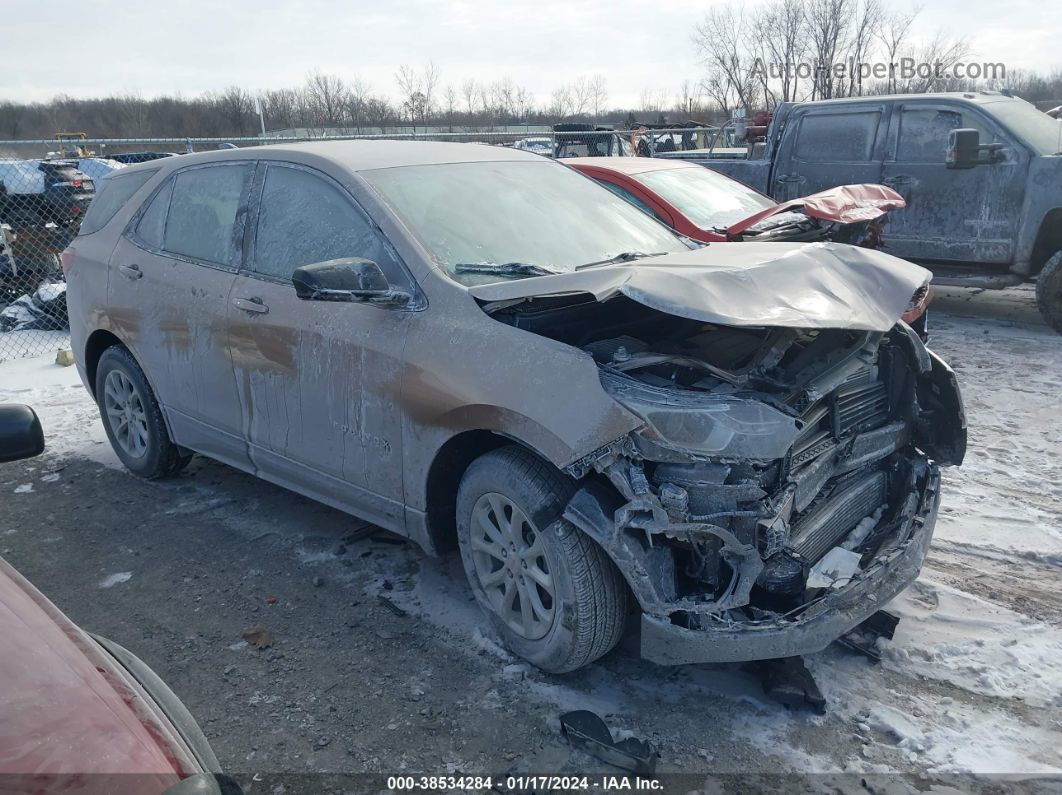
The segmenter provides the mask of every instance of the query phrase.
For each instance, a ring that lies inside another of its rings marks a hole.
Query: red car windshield
[[[736,181],[703,167],[699,166],[654,170],[632,175],[633,179],[639,182],[675,208],[696,226],[705,230],[725,228],[736,222],[761,211],[776,206],[775,202]]]

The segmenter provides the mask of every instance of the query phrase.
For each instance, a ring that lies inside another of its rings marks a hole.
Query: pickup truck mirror
[[[1004,160],[1003,144],[996,143],[981,145],[979,138],[979,130],[970,128],[959,128],[949,131],[949,141],[946,157],[946,166],[951,169],[966,169],[981,165],[990,165]]]
[[[41,423],[32,408],[24,405],[10,404],[0,406],[0,462],[8,462],[33,457],[44,451],[45,443]]]
[[[408,302],[410,298],[408,294],[393,289],[379,265],[371,260],[354,257],[331,260],[299,267],[294,270],[292,280],[298,298],[305,300],[399,304]]]

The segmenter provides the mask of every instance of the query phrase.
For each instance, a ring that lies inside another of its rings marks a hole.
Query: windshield
[[[775,202],[738,182],[704,167],[699,166],[662,170],[655,170],[632,175],[633,179],[644,185],[674,207],[694,224],[703,229],[725,228],[758,212],[776,206]]]
[[[1054,119],[1023,100],[1015,99],[986,103],[979,107],[999,119],[1004,125],[1024,140],[1041,154],[1058,154],[1062,152],[1062,121]]]
[[[681,252],[690,249],[682,238],[591,180],[555,162],[544,160],[535,162],[497,161],[399,167],[362,172],[435,259],[456,280],[465,284],[481,284],[506,279],[531,277],[546,272],[569,272],[581,265],[608,260],[635,252],[649,254]]]

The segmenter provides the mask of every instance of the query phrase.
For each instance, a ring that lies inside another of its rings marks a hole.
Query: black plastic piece
[[[607,763],[638,774],[653,775],[659,755],[655,746],[648,741],[631,738],[615,741],[605,722],[595,713],[584,710],[580,710],[567,713],[561,716],[561,728],[571,746]]]

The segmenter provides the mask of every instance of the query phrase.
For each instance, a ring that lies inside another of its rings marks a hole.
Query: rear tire
[[[141,368],[129,351],[121,345],[115,345],[105,350],[98,363],[95,386],[96,396],[106,434],[116,454],[128,470],[144,479],[156,479],[174,475],[186,466],[192,457],[191,453],[179,447],[170,439],[160,407]]]
[[[1039,311],[1047,323],[1058,333],[1062,333],[1062,249],[1047,260],[1036,281],[1036,298]]]
[[[460,483],[457,502],[458,540],[464,568],[475,597],[511,650],[543,670],[558,674],[578,669],[609,652],[621,638],[627,613],[628,589],[619,571],[601,547],[560,516],[575,487],[572,482],[555,469],[522,448],[510,445],[487,453],[472,463]]]

